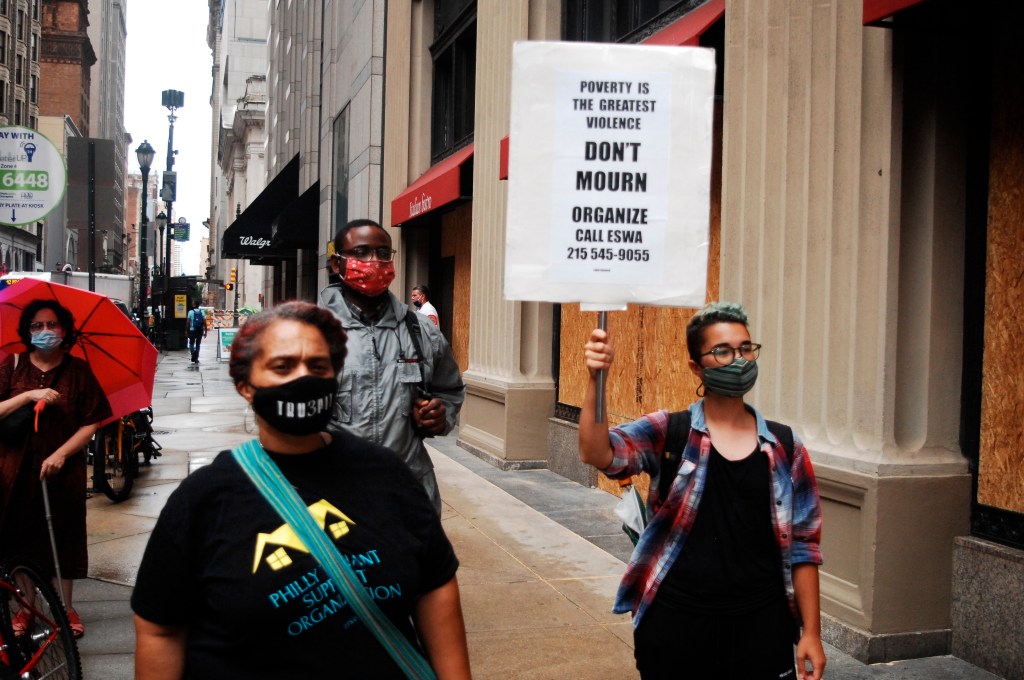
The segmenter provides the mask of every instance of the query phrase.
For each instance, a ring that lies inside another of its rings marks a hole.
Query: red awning
[[[925,0],[864,0],[863,5],[863,24],[867,25],[876,23],[912,6],[919,4]]]
[[[463,197],[462,166],[473,156],[473,145],[470,144],[434,165],[395,198],[391,203],[391,226],[397,226],[444,206]]]
[[[509,149],[509,136],[505,135],[499,142],[499,179],[508,180]]]
[[[698,46],[700,36],[719,19],[725,14],[725,0],[710,0],[646,39],[640,44],[651,45]]]
[[[641,43],[647,45],[698,46],[700,37],[709,28],[725,14],[725,0],[708,0],[704,4],[689,12],[671,24],[651,36]],[[499,179],[508,179],[508,151],[509,139],[507,135],[500,140],[499,159]]]

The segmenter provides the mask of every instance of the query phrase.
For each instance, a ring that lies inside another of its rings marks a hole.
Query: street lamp
[[[168,332],[171,328],[172,300],[170,293],[171,256],[172,218],[172,207],[175,199],[176,175],[173,171],[175,152],[173,148],[173,141],[174,123],[176,119],[175,111],[183,106],[184,100],[184,93],[176,90],[163,90],[162,95],[162,105],[169,110],[169,126],[166,171],[164,176],[163,197],[166,208],[166,219],[167,231],[164,254],[165,266],[164,272],[165,280],[165,294],[166,310],[164,321],[165,343]]]
[[[168,218],[166,214],[162,211],[156,215],[156,222],[159,232],[160,243],[163,244],[164,230],[167,225]],[[158,266],[163,273],[166,281],[168,278],[167,255],[165,250],[162,255],[162,259],[158,260]]]
[[[147,287],[147,234],[148,226],[147,205],[148,179],[150,168],[155,156],[155,150],[146,140],[137,148],[136,153],[142,176],[142,190],[140,220],[140,271],[139,314],[139,319],[145,324],[146,315]]]

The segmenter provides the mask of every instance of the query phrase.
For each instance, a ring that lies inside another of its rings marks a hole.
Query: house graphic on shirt
[[[257,538],[252,573],[256,573],[262,560],[267,546],[278,546],[264,560],[275,571],[291,565],[293,561],[289,551],[308,554],[309,550],[286,522],[271,533],[258,533]],[[348,534],[350,525],[356,525],[352,520],[326,500],[321,500],[307,507],[316,522],[335,540]]]

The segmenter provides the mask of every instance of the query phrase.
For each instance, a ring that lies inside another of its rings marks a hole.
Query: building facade
[[[454,317],[450,337],[463,363],[468,391],[460,425],[459,445],[502,467],[543,465],[586,483],[606,483],[576,462],[576,423],[586,381],[579,349],[597,319],[574,306],[505,301],[502,297],[504,232],[507,197],[503,151],[509,131],[511,51],[516,40],[571,40],[713,46],[719,66],[712,180],[709,298],[740,300],[752,314],[751,332],[765,347],[752,404],[798,430],[814,458],[824,506],[823,626],[826,640],[867,662],[951,653],[1007,677],[1020,677],[1024,562],[1024,489],[1020,482],[1024,362],[1007,348],[1021,325],[1016,249],[1021,241],[1021,168],[1022,46],[1011,34],[1022,18],[1015,3],[989,3],[968,15],[952,0],[783,1],[717,0],[618,5],[588,0],[396,0],[388,2],[382,220],[397,228],[407,276],[396,287],[425,279],[452,302],[439,308]],[[636,358],[610,378],[607,409],[613,421],[626,421],[657,408],[681,409],[696,398],[678,343],[692,311],[637,306],[609,316],[621,355]],[[452,188],[423,202],[443,176]]]
[[[90,108],[91,68],[97,59],[88,35],[89,15],[88,1],[84,0],[41,0],[40,28],[41,32],[40,73],[40,114],[45,115],[69,115],[84,138],[90,136]]]
[[[268,275],[263,266],[238,257],[233,251],[225,252],[221,247],[224,232],[259,194],[267,182],[265,158],[264,119],[266,104],[267,44],[267,3],[256,0],[225,0],[211,3],[208,42],[214,55],[214,78],[212,94],[213,140],[210,240],[206,250],[207,303],[217,309],[233,310],[237,292],[238,306],[262,306],[264,286]],[[236,290],[226,291],[232,267],[236,269]]]
[[[385,4],[382,0],[360,2],[331,0],[319,4],[287,0],[268,7],[265,136],[266,186],[221,234],[221,254],[268,266],[263,288],[264,305],[290,298],[313,299],[328,280],[326,261],[334,231],[352,217],[380,218],[380,185],[382,148],[381,105],[383,98],[383,71]]]
[[[39,125],[40,77],[39,53],[41,28],[40,23],[39,0],[17,2],[12,0],[0,4],[0,125],[21,125],[37,129]],[[46,230],[43,222],[18,226],[0,225],[0,270],[34,270],[41,266],[44,258],[42,239]],[[61,140],[54,140],[59,145]]]
[[[113,158],[112,223],[104,226],[111,234],[103,260],[111,273],[126,273],[125,261],[127,257],[125,221],[125,178],[128,148],[127,133],[124,126],[126,27],[126,0],[92,0],[89,4],[88,36],[97,58],[90,80],[89,109],[92,123],[91,137],[113,141]]]

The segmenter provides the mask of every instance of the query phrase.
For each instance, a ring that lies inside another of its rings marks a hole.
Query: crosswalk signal
[[[230,282],[232,283],[236,282],[237,267],[232,267],[230,270]]]
[[[225,286],[225,290],[230,292],[231,291],[233,290],[234,285],[231,283],[226,283]]]

